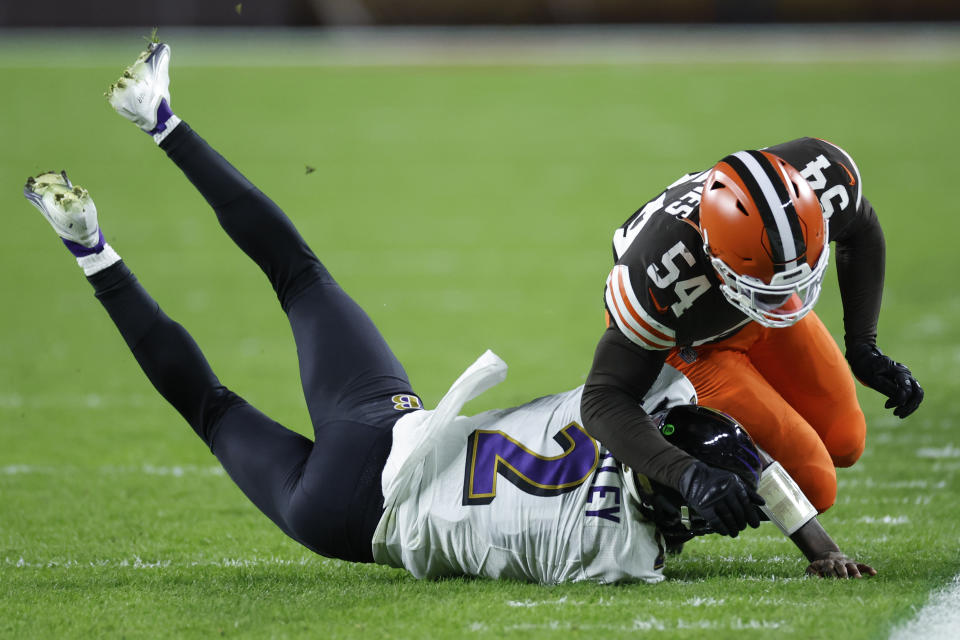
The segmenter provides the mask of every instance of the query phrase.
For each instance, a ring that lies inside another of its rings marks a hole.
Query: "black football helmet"
[[[749,489],[757,489],[763,465],[758,449],[750,436],[736,420],[721,411],[695,405],[680,405],[655,413],[651,417],[666,440],[709,466],[730,471],[738,475]],[[705,520],[688,507],[678,491],[650,479],[644,475],[625,468],[628,490],[640,504],[642,513],[653,522],[666,538],[674,543],[681,543],[694,537],[714,532]]]

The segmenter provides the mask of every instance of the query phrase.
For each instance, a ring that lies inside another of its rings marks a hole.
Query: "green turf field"
[[[867,450],[855,468],[841,470],[839,503],[820,519],[844,549],[880,570],[877,578],[849,583],[803,578],[804,560],[771,524],[731,539],[697,539],[665,570],[668,580],[659,586],[540,586],[472,580],[416,581],[402,571],[324,560],[288,540],[238,492],[194,434],[148,385],[74,263],[39,215],[19,194],[26,175],[63,167],[96,198],[105,235],[167,311],[194,334],[222,381],[283,424],[308,432],[292,339],[266,280],[227,239],[200,197],[146,137],[113,113],[101,95],[141,46],[133,39],[110,65],[94,41],[70,51],[70,68],[10,61],[0,65],[0,207],[4,240],[0,260],[0,637],[449,637],[696,637],[883,638],[960,571],[960,441],[956,400],[960,393],[960,295],[957,290],[956,105],[960,99],[960,63],[768,65],[675,64],[594,66],[344,67],[210,67],[173,60],[173,108],[285,209],[333,273],[378,323],[429,406],[486,347],[512,365],[507,381],[468,407],[472,411],[513,404],[582,384],[602,325],[602,285],[610,264],[610,232],[647,199],[685,171],[705,167],[729,152],[814,134],[840,143],[856,158],[887,235],[888,261],[880,346],[913,369],[928,393],[921,409],[904,423],[887,414],[878,395],[860,389],[869,427]],[[839,337],[841,316],[833,273],[817,312]]]

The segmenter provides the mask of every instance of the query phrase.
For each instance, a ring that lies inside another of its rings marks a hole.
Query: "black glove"
[[[885,355],[873,344],[863,343],[854,343],[847,348],[846,357],[856,378],[862,383],[888,397],[885,408],[894,408],[894,416],[905,418],[917,409],[924,396],[923,390],[908,368]]]
[[[695,461],[681,476],[679,489],[688,506],[704,518],[717,533],[734,537],[749,524],[756,529],[760,522],[757,507],[764,504],[764,499],[744,484],[740,477],[731,472],[709,466],[699,461]]]

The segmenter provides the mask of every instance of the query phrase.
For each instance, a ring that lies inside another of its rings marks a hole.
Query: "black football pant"
[[[223,229],[266,274],[289,320],[296,343],[302,384],[314,431],[313,442],[270,419],[220,383],[191,336],[161,310],[122,261],[88,278],[150,382],[209,446],[233,480],[256,506],[292,538],[320,554],[352,561],[372,561],[371,538],[383,510],[380,476],[392,443],[392,428],[397,419],[410,410],[412,393],[406,373],[366,313],[339,287],[282,211],[183,122],[160,145],[212,206]]]

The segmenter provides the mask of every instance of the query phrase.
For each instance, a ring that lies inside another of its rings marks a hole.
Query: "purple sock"
[[[78,258],[98,253],[102,251],[105,244],[105,240],[102,231],[98,231],[99,235],[97,244],[93,247],[87,247],[78,243],[66,239],[62,239],[63,242],[73,255]]]
[[[157,116],[157,124],[155,128],[148,132],[149,135],[154,135],[163,132],[166,128],[167,121],[174,115],[166,99],[161,99],[161,102],[158,107]]]

